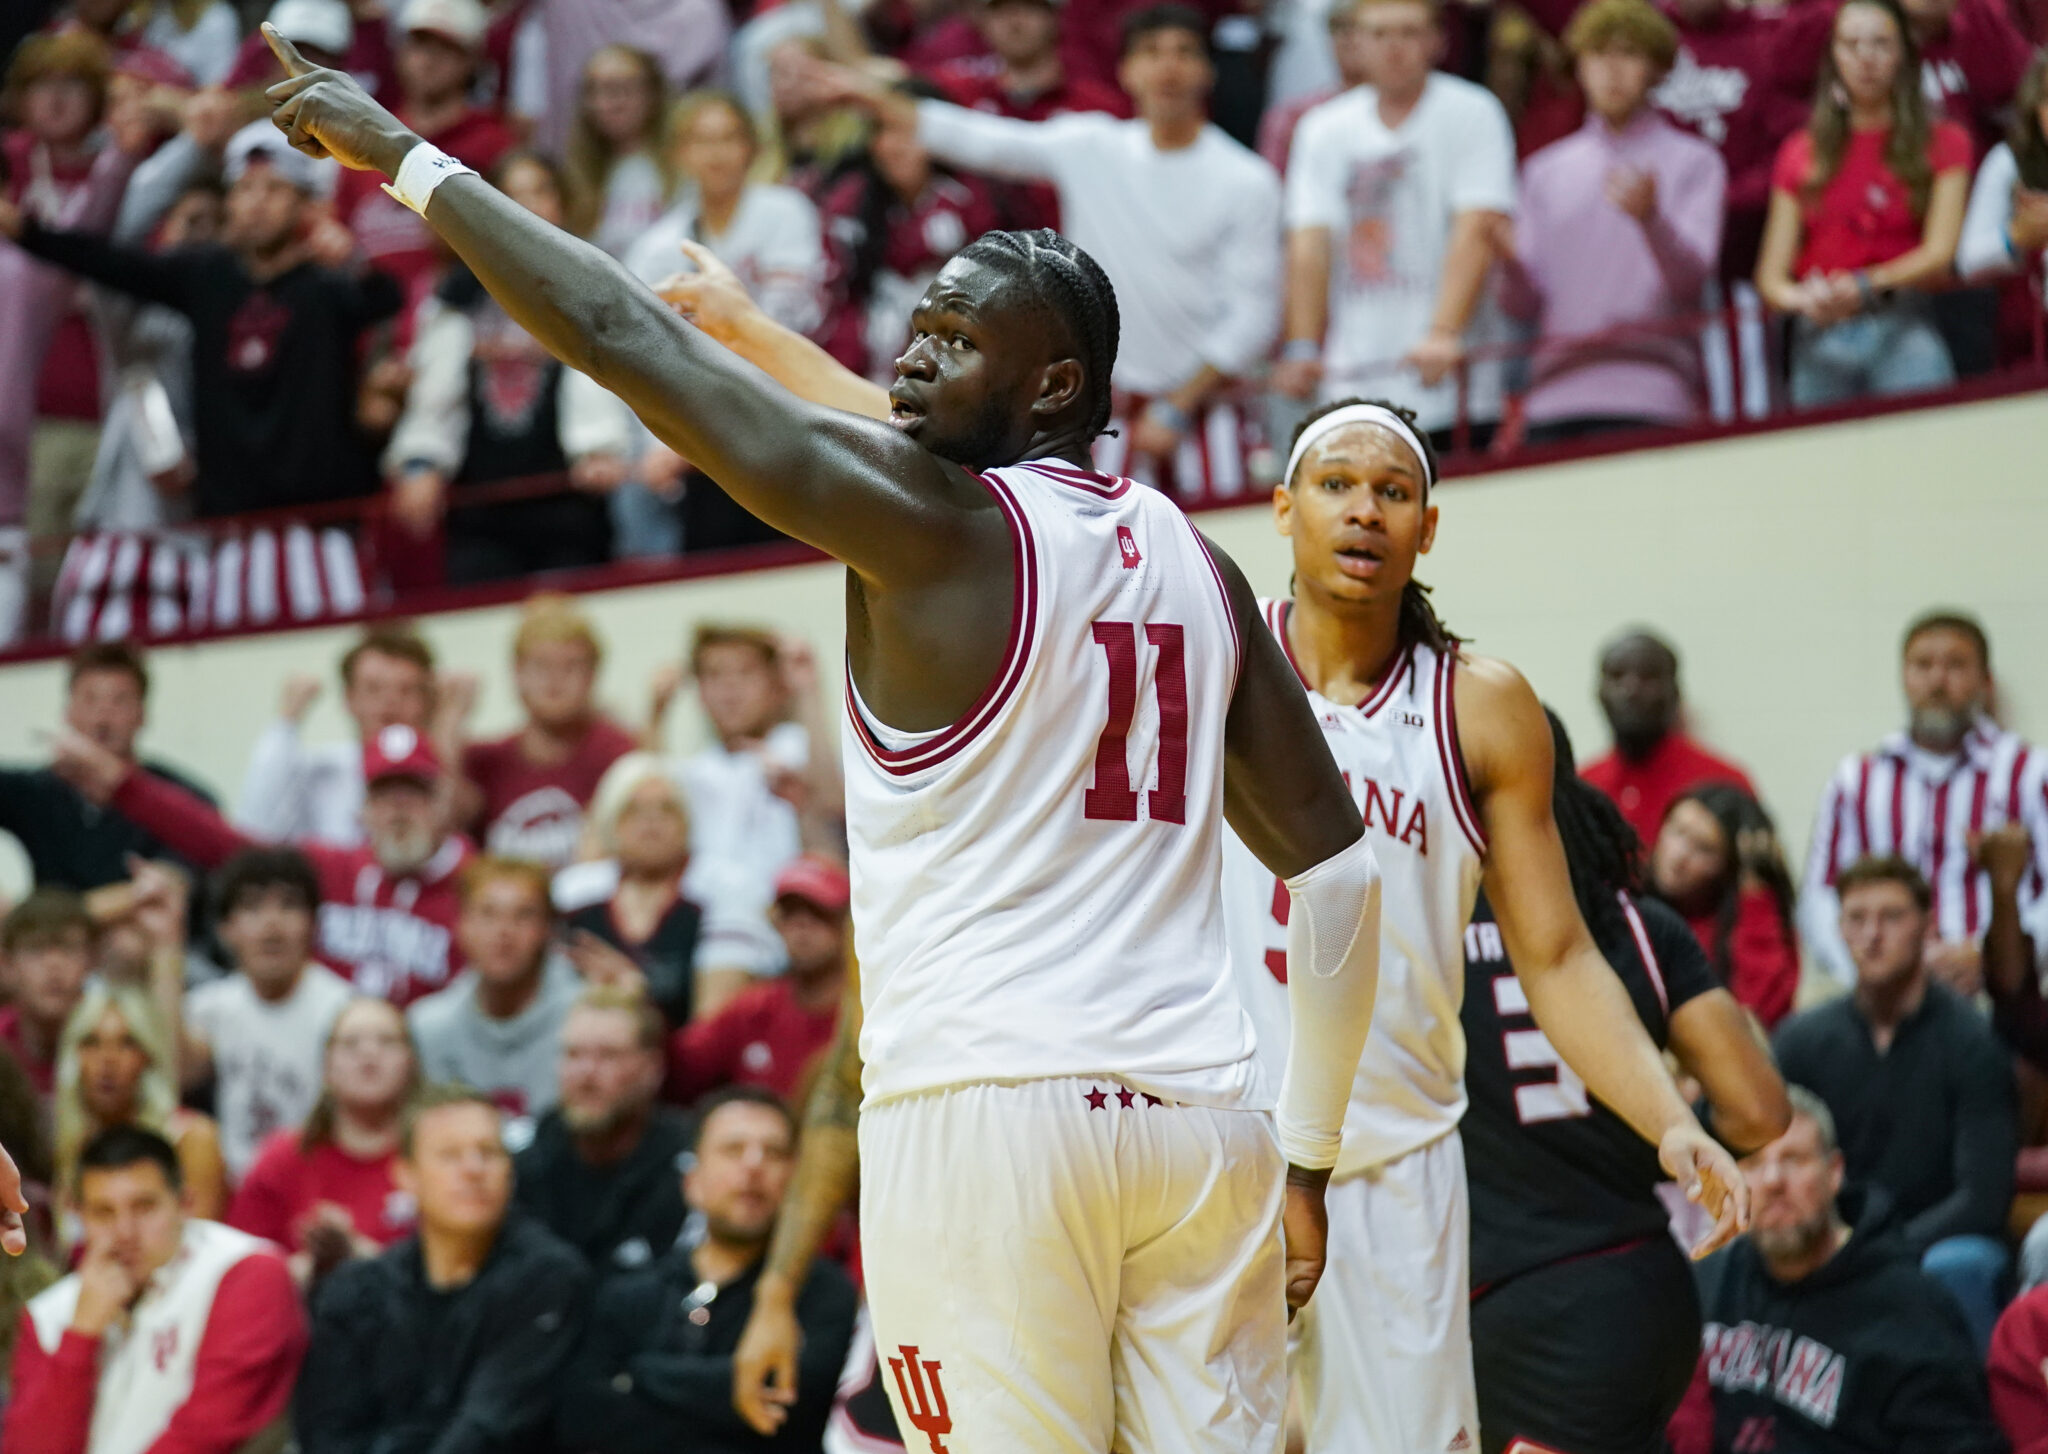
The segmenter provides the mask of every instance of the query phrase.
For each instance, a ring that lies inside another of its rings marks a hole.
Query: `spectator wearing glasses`
[[[1704,400],[1691,324],[1719,256],[1726,168],[1712,147],[1663,120],[1649,105],[1650,91],[1672,65],[1678,41],[1674,27],[1645,0],[1597,0],[1576,13],[1564,34],[1590,114],[1578,132],[1535,153],[1524,166],[1521,206],[1501,262],[1507,311],[1533,322],[1540,340],[1524,405],[1530,443],[1557,442],[1620,429],[1697,420]]]
[[[1789,397],[1800,408],[1944,387],[1955,379],[1954,363],[1933,318],[1927,292],[1949,276],[1960,235],[1972,164],[1971,139],[1961,126],[1936,118],[1923,94],[1918,51],[1897,0],[1851,0],[1839,9],[1808,125],[1785,141],[1774,169],[1772,198],[1755,286],[1769,307],[1793,316]]]
[[[293,1274],[302,1285],[316,1280],[352,1257],[372,1256],[410,1233],[415,1222],[414,1196],[399,1184],[396,1171],[402,1116],[421,1086],[418,1059],[401,1012],[384,1000],[361,997],[352,1000],[335,1019],[324,1050],[321,1094],[302,1126],[279,1132],[267,1142],[234,1195],[226,1221],[289,1250]]]
[[[803,1338],[794,1387],[773,1434],[756,1433],[733,1408],[733,1357],[752,1307],[754,1287],[776,1216],[794,1169],[796,1126],[790,1111],[769,1091],[737,1086],[710,1099],[700,1112],[690,1168],[681,1176],[682,1195],[705,1228],[700,1241],[668,1251],[653,1267],[613,1278],[598,1289],[586,1340],[568,1372],[555,1420],[558,1446],[575,1454],[661,1454],[684,1446],[701,1454],[794,1454],[819,1447],[852,1335],[857,1298],[844,1272],[826,1260],[814,1262],[794,1305]]]

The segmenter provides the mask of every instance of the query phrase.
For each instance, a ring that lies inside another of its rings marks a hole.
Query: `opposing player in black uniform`
[[[1537,1029],[1487,902],[1482,896],[1466,933],[1467,982],[1461,1015],[1469,1051],[1465,1074],[1469,1105],[1461,1125],[1470,1195],[1473,1294],[1471,1329],[1483,1454],[1656,1454],[1665,1449],[1664,1428],[1692,1376],[1700,1347],[1700,1316],[1694,1281],[1655,1188],[1664,1178],[1655,1149],[1588,1093]],[[1553,806],[1579,907],[1602,953],[1622,980],[1646,1029],[1705,1090],[1717,1136],[1741,1155],[1780,1135],[1790,1115],[1784,1087],[1746,1014],[1719,984],[1685,921],[1659,903],[1637,899],[1639,843],[1611,802],[1577,778],[1569,741],[1554,715],[1549,719],[1556,749]]]

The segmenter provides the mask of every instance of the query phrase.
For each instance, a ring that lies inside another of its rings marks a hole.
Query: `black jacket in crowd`
[[[651,1268],[615,1275],[600,1286],[582,1346],[569,1372],[555,1418],[560,1454],[815,1454],[821,1442],[854,1328],[858,1297],[848,1276],[833,1263],[817,1261],[799,1295],[795,1309],[803,1335],[797,1375],[798,1399],[778,1434],[763,1438],[742,1421],[732,1406],[733,1355],[752,1307],[759,1263],[715,1291],[698,1279],[687,1250],[678,1247]]]
[[[95,805],[48,768],[0,768],[0,828],[13,834],[24,846],[36,886],[83,892],[129,878],[128,856],[185,860],[119,814]],[[143,768],[188,790],[210,804],[215,800],[207,790],[159,761],[143,761]],[[204,882],[204,869],[186,862],[196,881]]]
[[[374,452],[354,423],[357,338],[365,327],[397,312],[403,300],[397,283],[372,269],[352,274],[304,263],[260,284],[231,249],[208,245],[159,254],[113,244],[91,234],[42,228],[31,221],[23,230],[20,247],[46,261],[144,300],[169,306],[192,320],[197,480],[194,489],[195,512],[202,518],[366,496],[379,487]]]
[[[559,1109],[548,1112],[537,1124],[533,1140],[516,1158],[516,1201],[582,1255],[597,1273],[645,1267],[670,1250],[687,1216],[680,1189],[683,1163],[690,1150],[690,1128],[685,1116],[669,1107],[656,1107],[639,1144],[624,1160],[606,1167],[592,1167],[581,1159]]]
[[[1944,1238],[1964,1234],[2003,1236],[2012,1195],[2018,1137],[2015,1085],[2010,1054],[1979,1011],[1944,986],[1931,982],[1921,1007],[1898,1026],[1889,1048],[1880,1054],[1852,994],[1793,1016],[1778,1026],[1773,1046],[1784,1080],[1819,1094],[1835,1119],[1849,1179],[1860,1185],[1881,1188],[1898,1218],[1897,1231],[1918,1252]]]
[[[1704,1318],[1703,1356],[1712,1397],[1715,1453],[1755,1450],[1789,1454],[2003,1454],[2008,1446],[1991,1418],[1986,1376],[1959,1308],[1949,1293],[1919,1269],[1917,1255],[1895,1229],[1883,1193],[1848,1193],[1840,1204],[1854,1231],[1832,1260],[1798,1283],[1777,1282],[1747,1237],[1705,1261],[1697,1269]]]
[[[295,1395],[294,1422],[301,1454],[539,1454],[549,1448],[549,1423],[564,1368],[582,1330],[591,1279],[580,1257],[532,1219],[514,1211],[476,1278],[458,1289],[436,1292],[426,1281],[419,1242],[411,1237],[373,1259],[346,1264],[317,1286],[311,1300],[312,1340]]]

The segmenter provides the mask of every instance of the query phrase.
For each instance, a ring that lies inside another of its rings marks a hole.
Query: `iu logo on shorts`
[[[1118,525],[1116,529],[1118,547],[1124,570],[1134,569],[1141,563],[1142,558],[1132,532],[1128,526]]]
[[[896,1381],[902,1406],[912,1427],[928,1438],[930,1454],[948,1454],[941,1437],[952,1433],[952,1424],[940,1378],[939,1360],[920,1361],[918,1348],[913,1345],[899,1345],[900,1357],[891,1357],[888,1362]]]

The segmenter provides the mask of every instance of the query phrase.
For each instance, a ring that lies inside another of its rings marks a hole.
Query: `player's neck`
[[[1288,643],[1297,664],[1311,686],[1326,698],[1351,706],[1367,699],[1392,667],[1400,649],[1400,596],[1366,602],[1335,603],[1309,590],[1297,589],[1286,622]]]

